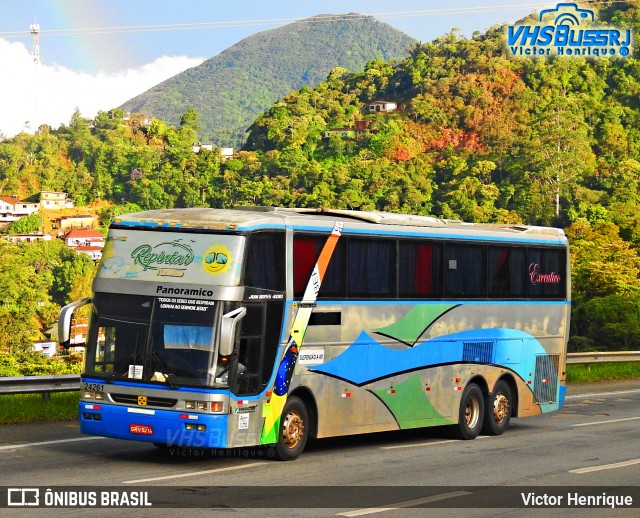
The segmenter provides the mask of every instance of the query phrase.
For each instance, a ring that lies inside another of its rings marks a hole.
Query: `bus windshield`
[[[140,296],[124,296],[120,294],[99,293],[93,299],[94,309],[87,344],[85,375],[94,375],[112,380],[136,380],[191,386],[228,387],[229,373],[235,367],[232,358],[219,358],[217,352],[221,303],[216,301]]]

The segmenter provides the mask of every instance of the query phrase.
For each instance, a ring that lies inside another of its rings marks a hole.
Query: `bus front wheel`
[[[484,422],[482,432],[488,435],[501,435],[508,428],[512,410],[512,400],[510,387],[503,379],[496,383],[492,394],[487,398]]]
[[[309,418],[307,409],[303,401],[294,395],[287,400],[281,417],[280,430],[278,441],[275,446],[277,459],[287,461],[296,459],[303,451],[307,441],[308,435]]]
[[[479,435],[483,425],[484,411],[484,399],[483,394],[478,385],[471,383],[464,389],[460,402],[459,417],[458,424],[453,427],[453,434],[457,439],[468,440],[474,439]]]

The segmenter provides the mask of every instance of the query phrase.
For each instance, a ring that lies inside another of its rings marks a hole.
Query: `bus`
[[[59,338],[65,345],[75,310],[87,305],[90,309],[79,409],[81,433],[147,442],[160,446],[220,449],[265,446],[281,460],[297,459],[309,439],[443,425],[457,438],[471,440],[480,434],[501,435],[512,419],[543,414],[561,408],[566,392],[566,355],[570,313],[570,270],[567,239],[561,229],[509,224],[473,224],[424,216],[347,210],[246,207],[231,209],[198,208],[153,210],[123,215],[112,221],[90,297],[65,305],[59,317]]]

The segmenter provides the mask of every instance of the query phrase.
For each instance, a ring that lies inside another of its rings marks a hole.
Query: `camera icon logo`
[[[578,8],[577,4],[573,3],[558,3],[554,9],[547,9],[540,11],[539,20],[542,21],[545,16],[550,15],[555,16],[554,25],[580,25],[581,21],[594,22],[595,18],[594,12],[591,10]]]

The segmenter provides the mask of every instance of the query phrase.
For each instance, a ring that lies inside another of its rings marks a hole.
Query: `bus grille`
[[[159,397],[147,396],[146,405],[147,406],[153,407],[170,408],[176,405],[178,399],[161,398]],[[117,403],[131,405],[138,405],[138,395],[126,394],[117,394],[111,393],[110,395],[113,400]]]
[[[560,360],[560,355],[556,354],[542,354],[536,356],[536,363],[534,385],[534,395],[539,403],[555,403],[557,400],[558,376],[558,371]]]
[[[463,361],[467,362],[486,363],[493,363],[494,341],[484,341],[482,342],[463,342]]]

